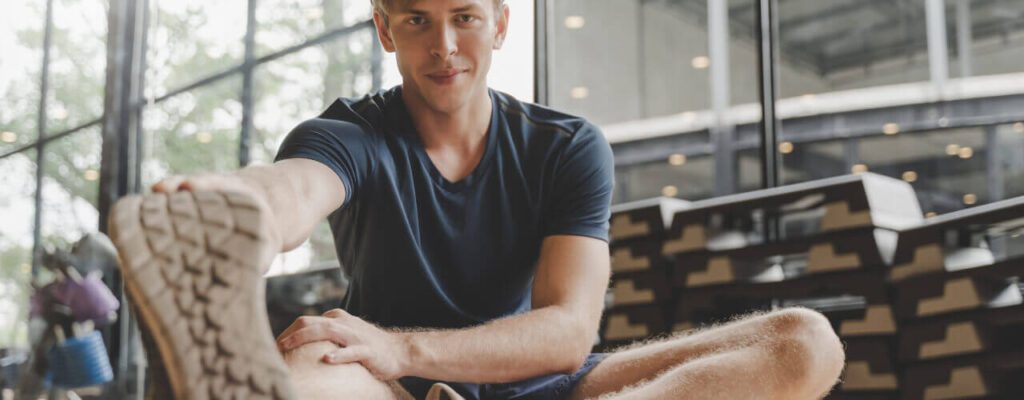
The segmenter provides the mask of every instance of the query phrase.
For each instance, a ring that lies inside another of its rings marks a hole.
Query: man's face
[[[374,16],[382,44],[386,51],[395,52],[399,70],[403,78],[403,90],[422,99],[427,106],[438,112],[452,112],[462,107],[486,90],[486,76],[491,63],[492,50],[500,48],[506,32],[508,14],[507,7],[497,11],[492,0],[414,0],[410,1],[396,1],[389,11],[387,27],[382,16],[375,12]]]

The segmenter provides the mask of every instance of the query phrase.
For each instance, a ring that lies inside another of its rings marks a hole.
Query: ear
[[[375,26],[377,31],[377,35],[384,50],[390,53],[397,51],[389,28],[389,22],[387,21],[387,17],[383,16],[378,10],[374,10],[373,15]]]
[[[495,38],[493,46],[493,50],[499,50],[502,46],[507,34],[510,13],[508,4],[503,4],[501,12],[496,19],[496,27]]]

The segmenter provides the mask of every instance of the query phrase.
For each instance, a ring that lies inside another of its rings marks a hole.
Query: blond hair
[[[370,0],[373,10],[379,12],[383,18],[386,24],[388,21],[388,12],[390,7],[397,1],[408,2],[412,0]],[[501,8],[504,4],[506,0],[493,0],[495,10],[501,10]]]

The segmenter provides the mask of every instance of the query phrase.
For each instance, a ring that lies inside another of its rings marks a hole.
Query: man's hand
[[[277,338],[278,349],[283,353],[308,343],[320,341],[330,341],[342,347],[321,356],[324,363],[335,364],[358,362],[379,379],[387,381],[397,379],[405,375],[409,361],[409,346],[403,334],[384,330],[340,309],[334,309],[324,313],[322,317],[304,316],[299,318]]]
[[[265,211],[271,223],[263,224],[272,231],[270,239],[275,243],[274,250],[280,252],[292,250],[302,244],[312,233],[317,224],[332,212],[342,206],[346,193],[343,183],[336,173],[320,162],[299,158],[294,158],[276,162],[269,165],[252,165],[231,173],[204,174],[185,177],[173,175],[152,186],[154,192],[175,192],[180,190],[199,191],[234,191],[252,195]]]
[[[234,174],[227,174],[211,173],[186,176],[178,175],[167,177],[151,186],[152,192],[161,192],[170,193],[183,190],[192,191],[229,191],[247,193],[259,199],[263,200],[264,195],[259,188],[238,173]]]

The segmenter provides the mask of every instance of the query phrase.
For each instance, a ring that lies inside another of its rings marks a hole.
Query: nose
[[[443,23],[441,24],[437,24],[433,35],[434,39],[431,48],[431,54],[439,59],[444,60],[457,53],[458,50],[456,42],[456,31],[447,23]]]

